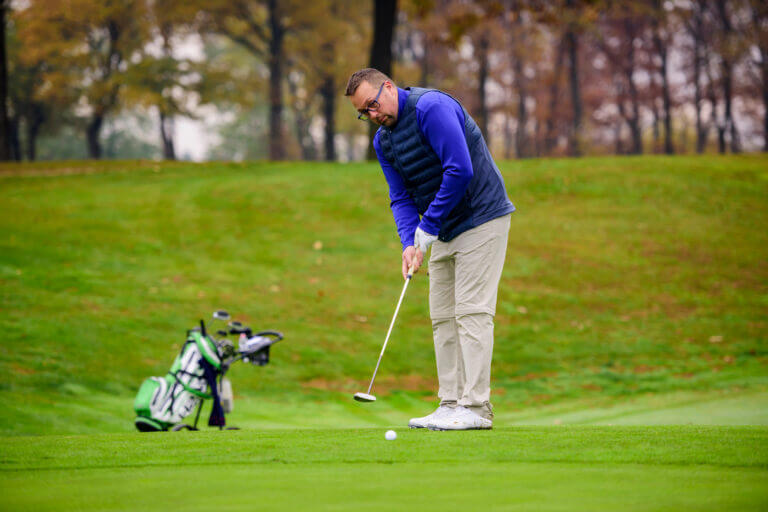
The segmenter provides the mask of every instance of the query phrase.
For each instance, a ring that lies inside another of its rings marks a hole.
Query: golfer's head
[[[397,122],[398,108],[398,97],[397,88],[393,81],[386,75],[375,69],[366,68],[354,73],[350,78],[347,85],[346,93],[358,113],[358,118],[362,120],[369,120],[376,124],[391,127]]]

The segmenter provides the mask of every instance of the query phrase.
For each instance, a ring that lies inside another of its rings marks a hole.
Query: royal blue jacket
[[[465,231],[493,219],[512,212],[516,209],[507,196],[502,177],[492,158],[479,128],[471,117],[456,100],[441,91],[418,88],[398,89],[398,122],[392,129],[381,125],[374,138],[373,144],[390,189],[391,206],[403,248],[413,245],[414,234],[417,227],[430,234],[437,234],[440,241],[449,241]]]

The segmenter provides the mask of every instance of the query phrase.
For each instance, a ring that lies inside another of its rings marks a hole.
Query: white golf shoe
[[[435,411],[428,415],[423,417],[415,418],[410,419],[408,425],[411,428],[427,428],[430,422],[449,415],[454,411],[454,407],[444,406],[439,406]]]
[[[459,406],[452,410],[451,414],[434,419],[429,422],[427,426],[430,430],[461,430],[484,429],[492,429],[492,421],[478,415],[469,409]]]

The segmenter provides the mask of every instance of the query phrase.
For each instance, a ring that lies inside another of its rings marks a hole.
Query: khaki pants
[[[491,419],[493,415],[490,399],[490,376],[493,345],[493,332],[498,286],[505,258],[511,215],[504,215],[463,233],[449,242],[434,242],[429,263],[430,294],[430,315],[432,321],[441,405],[466,406],[481,416]]]

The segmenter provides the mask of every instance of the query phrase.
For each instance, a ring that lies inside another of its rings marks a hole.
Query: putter
[[[376,400],[375,396],[371,394],[372,387],[384,352],[398,313],[408,285],[413,275],[414,271],[415,261],[409,268],[402,291],[391,322],[381,351],[368,388],[366,393],[359,392],[354,394],[353,398],[357,401],[362,402],[372,402]]]

